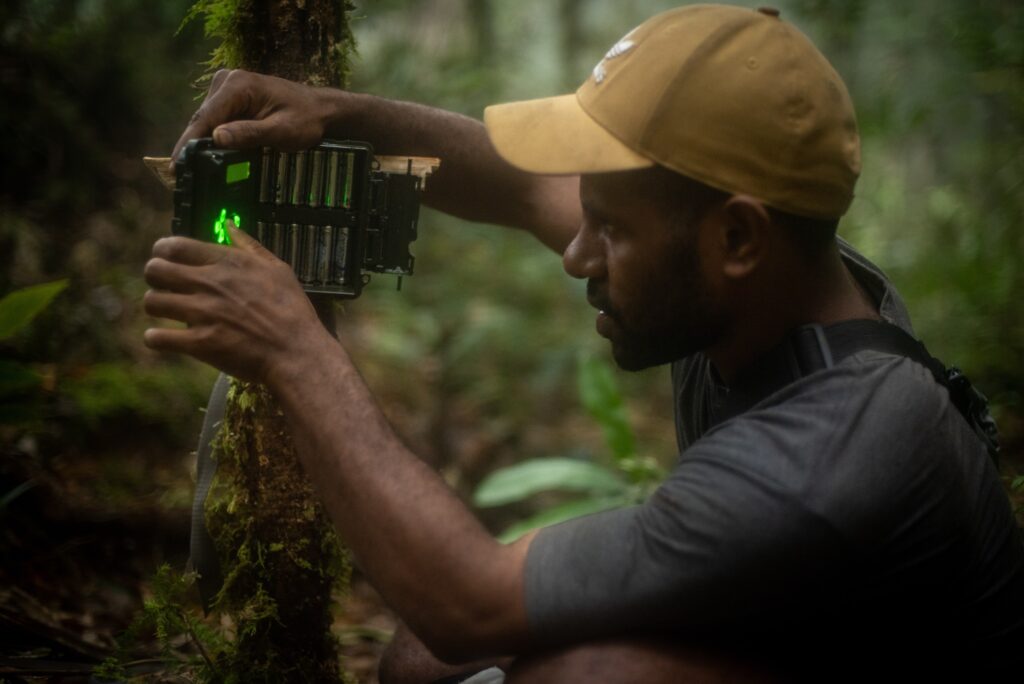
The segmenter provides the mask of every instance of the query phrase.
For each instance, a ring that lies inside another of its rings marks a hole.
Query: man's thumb
[[[272,259],[276,258],[273,253],[266,249],[260,242],[238,227],[232,220],[228,220],[226,226],[232,245],[258,254],[263,257]]]

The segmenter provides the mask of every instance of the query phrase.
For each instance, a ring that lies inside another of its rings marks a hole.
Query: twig
[[[193,629],[190,618],[182,611],[180,611],[188,635],[199,651],[201,656],[205,661],[216,677],[220,678],[220,674],[207,650],[198,637]]]

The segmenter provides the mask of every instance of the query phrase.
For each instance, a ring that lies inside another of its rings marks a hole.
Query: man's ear
[[[727,278],[740,279],[748,277],[762,264],[767,255],[770,246],[771,232],[771,219],[765,206],[758,200],[748,195],[741,194],[730,197],[721,208],[722,221],[719,235],[722,260],[722,272]]]

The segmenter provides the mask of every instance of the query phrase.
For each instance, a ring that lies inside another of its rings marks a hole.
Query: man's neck
[[[816,323],[826,325],[854,319],[880,319],[877,305],[857,281],[844,263],[837,246],[820,260],[815,268],[790,268],[789,272],[801,275],[781,279],[776,287],[763,290],[749,300],[742,314],[736,317],[730,334],[718,344],[705,352],[725,382],[730,383],[738,372],[781,341],[792,330],[801,325]]]

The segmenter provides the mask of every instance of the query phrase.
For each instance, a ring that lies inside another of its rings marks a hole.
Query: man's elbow
[[[434,655],[444,662],[458,664],[474,660],[519,654],[528,646],[528,627],[525,606],[524,589],[525,559],[534,533],[530,533],[510,545],[499,545],[478,557],[484,562],[463,565],[459,573],[449,578],[449,591],[443,596],[435,596],[430,609],[418,615],[406,615],[408,624]]]
[[[416,634],[435,657],[449,665],[459,665],[479,660],[517,654],[522,646],[523,639],[508,628],[509,621],[494,614],[482,614],[469,611],[452,611],[444,616],[439,616],[428,625],[417,626]]]

